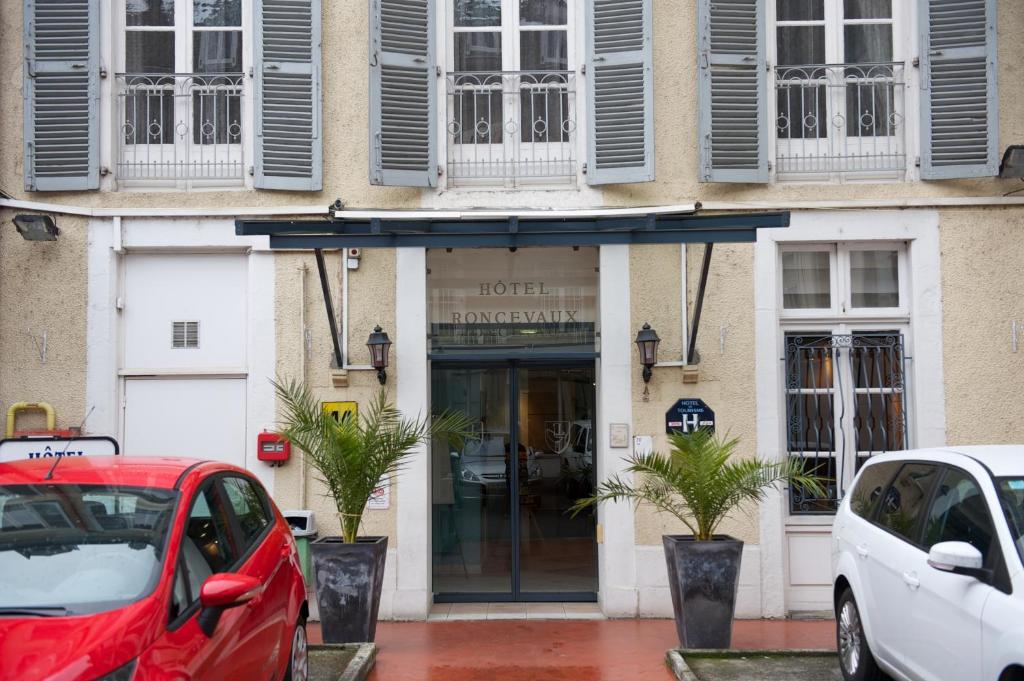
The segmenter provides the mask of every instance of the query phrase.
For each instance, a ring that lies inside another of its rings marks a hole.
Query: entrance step
[[[431,622],[442,621],[477,620],[601,620],[605,619],[598,604],[594,603],[468,603],[434,604],[427,619]]]

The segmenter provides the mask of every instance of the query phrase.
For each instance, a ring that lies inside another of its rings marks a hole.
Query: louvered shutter
[[[25,187],[27,191],[96,190],[99,186],[99,22],[100,0],[24,0],[24,36],[26,55],[24,79],[24,165]]]
[[[996,0],[919,0],[921,34],[921,175],[923,179],[948,179],[998,175],[999,170],[996,32]]]
[[[586,74],[588,78],[588,147],[587,182],[592,185],[654,181],[654,140],[652,38],[653,15],[652,0],[587,0],[587,51]]]
[[[255,146],[254,183],[257,188],[302,191],[317,191],[322,188],[321,79],[321,0],[261,0],[256,3],[255,34]]]
[[[370,183],[379,185],[434,187],[437,182],[437,138],[435,121],[437,116],[436,69],[434,28],[435,0],[370,0],[370,141]]]
[[[765,45],[765,0],[699,0],[698,18],[699,62],[699,134],[700,180],[706,182],[760,183],[769,181],[768,144],[768,111]]]

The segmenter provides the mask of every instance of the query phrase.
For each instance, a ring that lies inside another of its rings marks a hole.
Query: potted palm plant
[[[803,486],[809,492],[819,494],[823,491],[817,480],[804,474],[801,466],[793,460],[773,462],[757,458],[732,458],[740,440],[719,438],[707,430],[701,429],[688,434],[675,433],[669,436],[670,452],[630,456],[627,471],[638,476],[633,484],[616,475],[601,483],[593,495],[577,502],[572,509],[574,514],[602,502],[624,500],[649,503],[657,510],[674,516],[691,531],[692,535],[663,535],[663,541],[677,632],[683,648],[728,648],[730,644],[743,542],[730,536],[715,534],[719,525],[745,504],[763,501],[768,489],[782,482]]]
[[[374,642],[387,548],[387,537],[360,537],[359,530],[363,514],[373,491],[382,484],[388,484],[417,446],[436,436],[458,442],[469,429],[466,416],[448,412],[433,418],[406,418],[388,399],[383,388],[357,418],[337,420],[323,410],[306,385],[295,381],[285,383],[275,380],[274,385],[282,408],[283,436],[306,453],[307,460],[325,485],[336,506],[341,528],[341,536],[324,536],[311,544],[317,598],[324,641],[328,643]]]

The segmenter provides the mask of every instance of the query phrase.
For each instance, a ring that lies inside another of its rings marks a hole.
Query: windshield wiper
[[[41,607],[28,607],[24,608],[18,607],[0,607],[0,616],[28,616],[49,617],[60,616],[68,614],[68,609],[60,606],[45,606]]]

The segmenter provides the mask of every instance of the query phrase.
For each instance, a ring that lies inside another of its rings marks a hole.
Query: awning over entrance
[[[756,229],[789,227],[789,212],[713,215],[651,213],[637,216],[603,216],[599,210],[586,217],[546,217],[541,210],[519,216],[493,217],[493,212],[481,211],[478,217],[467,211],[462,219],[452,219],[443,213],[436,217],[423,217],[424,213],[418,212],[407,218],[390,211],[385,217],[345,217],[345,212],[340,210],[332,220],[261,221],[253,220],[236,220],[236,233],[241,236],[269,236],[272,249],[328,249],[385,247],[470,248],[488,247],[505,248],[540,246],[574,246],[687,243],[739,243],[756,241]]]
[[[344,365],[322,251],[328,249],[365,248],[496,248],[705,243],[704,257],[690,331],[687,362],[692,364],[696,359],[696,342],[714,243],[756,242],[758,229],[789,227],[790,212],[698,215],[699,203],[690,208],[600,209],[588,211],[524,211],[520,213],[481,210],[455,213],[448,211],[334,211],[330,220],[236,220],[236,233],[241,236],[270,236],[270,248],[280,250],[313,250],[316,256],[334,348],[337,366]]]

